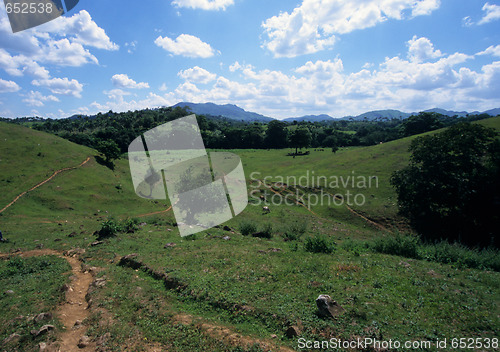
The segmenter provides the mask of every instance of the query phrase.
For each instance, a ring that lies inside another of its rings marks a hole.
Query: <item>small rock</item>
[[[69,292],[73,291],[73,290],[70,285],[66,284],[65,284],[61,287],[61,291],[64,292]]]
[[[74,326],[72,327],[76,328],[80,328],[82,324],[82,321],[78,320],[76,320]]]
[[[221,238],[224,240],[229,240],[232,238],[229,236],[225,236]]]
[[[40,344],[39,342],[39,352],[42,352],[47,350],[47,344],[45,342],[41,342]]]
[[[323,317],[332,317],[332,318],[338,315],[339,315],[345,311],[336,301],[332,300],[330,296],[326,295],[318,295],[320,296],[316,299],[316,303],[319,310],[319,315]]]
[[[38,323],[42,321],[48,320],[52,319],[53,315],[50,313],[39,313],[34,319],[35,322]]]
[[[11,295],[14,294],[14,291],[12,290],[7,290],[6,289],[5,294]]]
[[[88,346],[90,342],[90,338],[87,336],[85,335],[81,337],[77,345],[80,348],[84,348]]]
[[[6,343],[14,342],[14,343],[18,341],[22,337],[19,334],[15,333],[14,333],[10,335],[10,336],[3,340],[3,344],[8,344]]]
[[[280,252],[283,250],[280,248],[271,248],[270,247],[269,252]]]
[[[272,339],[276,339],[277,337],[277,335],[275,334],[273,334],[270,336]]]
[[[43,244],[39,244],[35,246],[35,248],[40,249],[44,248],[43,247]]]
[[[91,246],[95,246],[105,243],[102,241],[94,241],[96,242],[92,242],[91,245]]]
[[[53,325],[44,325],[38,330],[31,330],[31,335],[33,335],[35,337],[42,335],[46,333],[55,328]]]
[[[285,334],[288,338],[292,338],[300,335],[301,331],[300,330],[297,326],[291,326],[286,330]]]
[[[111,338],[111,334],[108,332],[106,333],[98,338],[97,337],[96,344],[99,346],[106,344],[109,339]]]
[[[170,242],[172,243],[168,243],[164,245],[164,248],[175,247],[176,245],[176,243]]]
[[[411,266],[409,263],[402,261],[398,264],[406,268],[407,268]]]

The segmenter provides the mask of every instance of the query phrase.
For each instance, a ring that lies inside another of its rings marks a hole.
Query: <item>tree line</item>
[[[319,122],[296,122],[291,123],[275,120],[268,123],[238,121],[227,118],[201,115],[196,116],[206,148],[215,149],[263,149],[298,148],[331,148],[334,152],[340,147],[373,145],[453,125],[460,122],[477,120],[491,117],[487,115],[475,115],[464,118],[450,117],[432,112],[423,112],[405,119],[380,119],[373,121],[338,120]],[[190,114],[190,111],[179,106],[117,113],[112,111],[91,116],[78,115],[63,119],[21,118],[6,121],[28,125],[35,129],[55,134],[70,141],[96,149],[105,142],[113,141],[122,153],[126,152],[131,141],[148,130],[162,124]]]

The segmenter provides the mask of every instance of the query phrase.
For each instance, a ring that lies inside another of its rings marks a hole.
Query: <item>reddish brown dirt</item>
[[[85,335],[86,329],[84,325],[74,329],[75,323],[78,319],[81,323],[88,315],[87,304],[85,296],[93,279],[89,272],[82,272],[81,263],[76,256],[65,256],[60,252],[50,249],[38,249],[29,251],[10,254],[0,254],[0,257],[6,257],[16,255],[23,257],[29,257],[49,255],[53,255],[66,259],[71,266],[72,279],[69,288],[66,292],[65,302],[60,305],[56,310],[55,314],[65,326],[65,330],[60,335],[60,340],[58,344],[57,352],[74,352],[78,351],[87,352],[95,351],[95,344],[90,344],[84,348],[79,348],[77,345],[81,337]]]

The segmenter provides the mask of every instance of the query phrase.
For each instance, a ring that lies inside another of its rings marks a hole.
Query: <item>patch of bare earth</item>
[[[61,252],[50,249],[39,249],[35,250],[13,253],[22,257],[29,257],[49,255],[54,255],[65,259],[71,265],[71,284],[65,286],[66,292],[65,300],[56,310],[55,314],[64,325],[65,329],[59,336],[60,341],[56,345],[48,347],[50,351],[67,352],[79,351],[86,352],[95,351],[95,344],[85,339],[86,328],[82,323],[88,316],[88,305],[85,299],[85,296],[93,279],[91,273],[87,271],[83,271],[81,263],[78,257],[79,252],[74,250],[66,252],[64,256]],[[13,254],[0,254],[0,258],[10,256]]]

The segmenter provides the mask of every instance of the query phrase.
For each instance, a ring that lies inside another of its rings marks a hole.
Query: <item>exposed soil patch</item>
[[[85,334],[86,328],[81,323],[88,315],[87,304],[85,296],[93,279],[91,274],[87,271],[82,271],[81,263],[77,257],[77,252],[73,251],[73,255],[64,255],[60,252],[50,249],[37,249],[24,252],[17,252],[13,254],[0,254],[0,257],[8,257],[14,255],[25,257],[29,257],[49,255],[54,255],[65,259],[71,265],[72,280],[69,286],[65,286],[66,290],[65,302],[58,307],[55,314],[65,326],[65,330],[60,335],[60,341],[56,350],[60,352],[70,352],[77,351],[88,352],[95,351],[95,345],[91,342],[85,347],[78,347],[80,340]],[[75,325],[79,320],[80,324]]]

